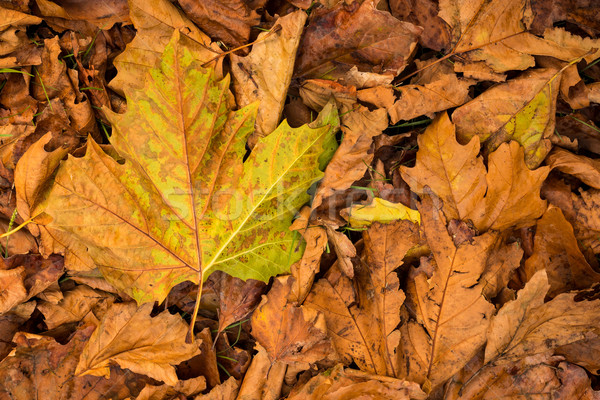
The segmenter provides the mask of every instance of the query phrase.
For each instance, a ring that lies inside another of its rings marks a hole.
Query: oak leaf
[[[103,152],[93,140],[89,140],[86,157],[69,159],[61,164],[47,201],[40,209],[53,218],[47,226],[71,250],[89,255],[108,281],[116,288],[124,291],[140,303],[164,299],[172,287],[183,281],[203,282],[215,269],[243,279],[268,280],[270,276],[286,271],[300,256],[303,248],[288,229],[292,216],[310,197],[305,191],[322,176],[321,170],[336,147],[334,131],[337,126],[337,114],[330,104],[311,127],[291,128],[284,122],[271,134],[259,142],[244,163],[246,137],[253,131],[256,104],[231,112],[227,78],[217,82],[213,70],[202,68],[194,52],[181,41],[177,30],[171,42],[165,49],[161,64],[145,74],[145,89],[124,88],[130,102],[126,114],[108,114],[114,128],[110,141],[116,150],[126,161],[122,164]],[[81,244],[88,248],[82,253]]]
[[[434,388],[459,371],[475,354],[486,341],[486,329],[489,323],[489,319],[495,310],[493,305],[484,297],[485,282],[480,279],[486,268],[488,259],[498,239],[498,234],[489,232],[457,246],[446,229],[445,219],[431,197],[425,196],[419,207],[422,217],[422,223],[426,238],[432,253],[431,259],[423,259],[420,267],[410,273],[411,279],[407,289],[407,303],[416,315],[417,322],[423,325],[422,329],[414,325],[410,332],[411,338],[410,345],[404,344],[398,352],[399,366],[410,365],[403,375],[422,383],[429,381]],[[417,374],[410,370],[412,366],[406,362],[417,355],[422,360]]]
[[[138,308],[134,303],[113,304],[107,312],[83,349],[75,372],[76,376],[90,375],[110,377],[110,366],[111,362],[118,364],[121,368],[145,375],[173,386],[177,383],[178,379],[173,366],[193,357],[199,353],[198,345],[194,343],[190,344],[184,343],[187,332],[187,323],[177,315],[171,315],[167,310],[153,318],[150,315],[154,304],[148,303]]]
[[[337,268],[331,268],[325,278],[316,282],[304,304],[325,313],[328,332],[338,353],[348,362],[354,361],[362,371],[384,375],[396,376],[398,368],[395,358],[395,348],[399,339],[399,333],[396,328],[400,321],[399,310],[405,298],[395,271],[401,264],[406,252],[418,243],[418,229],[416,224],[406,221],[396,221],[390,224],[373,223],[364,234],[365,249],[359,266],[355,268],[356,294],[352,281]]]
[[[515,142],[502,145],[489,156],[488,170],[486,175],[482,159],[479,155],[479,141],[474,136],[465,147],[457,142],[454,133],[454,126],[449,120],[446,114],[442,114],[427,128],[426,132],[418,137],[419,148],[415,167],[409,168],[403,166],[400,168],[403,178],[415,193],[423,195],[431,191],[442,200],[442,209],[448,219],[471,219],[477,228],[482,232],[489,229],[503,230],[512,226],[520,227],[530,225],[544,212],[546,203],[539,196],[539,190],[549,171],[545,166],[531,172],[525,165],[522,148]]]
[[[478,138],[472,138],[467,145],[463,146],[456,141],[455,134],[455,126],[450,121],[446,113],[442,113],[427,128],[425,132],[417,137],[419,147],[415,167],[409,168],[401,165],[400,169],[403,178],[410,186],[412,191],[420,195],[425,194],[425,184],[442,200],[444,213],[448,219],[474,219],[486,191],[485,168],[482,158],[478,156],[480,147]]]

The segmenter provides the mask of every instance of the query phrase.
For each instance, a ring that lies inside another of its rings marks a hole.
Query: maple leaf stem
[[[30,218],[18,226],[11,230],[1,235],[0,234],[0,238],[8,237],[9,236],[15,233],[33,221],[33,218]]]
[[[203,286],[203,274],[201,270],[199,273],[199,285],[195,305],[190,324],[188,333],[186,337],[186,343],[193,343],[194,339],[194,327],[199,309]]]

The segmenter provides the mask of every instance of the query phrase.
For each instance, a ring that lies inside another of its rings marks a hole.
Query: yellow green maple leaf
[[[306,190],[322,176],[322,168],[336,149],[335,132],[339,124],[336,108],[329,104],[314,123],[293,130],[285,121],[268,136],[260,140],[246,160],[246,139],[254,129],[257,103],[233,112],[228,76],[217,82],[213,69],[205,68],[175,30],[158,66],[144,72],[145,87],[125,89],[128,105],[126,114],[109,114],[113,129],[110,142],[124,161],[119,161],[107,154],[90,138],[85,156],[81,158],[70,157],[60,166],[43,210],[52,220],[46,227],[56,239],[73,252],[81,252],[83,246],[109,283],[133,297],[139,304],[151,301],[163,301],[172,287],[186,280],[199,283],[217,269],[240,278],[266,281],[272,276],[287,271],[292,263],[301,257],[303,248],[289,228],[293,214],[310,199]]]

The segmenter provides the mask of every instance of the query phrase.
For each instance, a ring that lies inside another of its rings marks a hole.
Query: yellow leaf
[[[399,220],[408,220],[415,223],[420,224],[421,220],[419,211],[410,208],[400,203],[393,203],[380,198],[374,198],[371,204],[367,205],[354,204],[350,207],[348,221],[352,227],[370,226],[373,222],[387,223]]]

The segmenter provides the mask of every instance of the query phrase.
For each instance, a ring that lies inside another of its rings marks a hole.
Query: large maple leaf
[[[287,271],[292,263],[300,258],[303,248],[289,228],[293,214],[310,199],[306,190],[322,176],[322,168],[335,149],[335,131],[338,124],[337,111],[329,105],[312,125],[293,129],[285,122],[268,136],[260,140],[244,162],[247,136],[254,130],[257,103],[233,112],[228,77],[218,82],[212,69],[206,69],[176,31],[163,53],[160,64],[143,74],[145,85],[142,89],[125,88],[128,104],[127,113],[109,115],[114,130],[110,140],[123,162],[104,152],[91,138],[84,158],[69,157],[59,168],[44,210],[53,220],[47,226],[53,237],[75,253],[86,251],[108,281],[131,296],[139,303],[164,300],[172,286],[187,280],[199,283],[217,269],[243,279],[268,280],[271,276]]]

